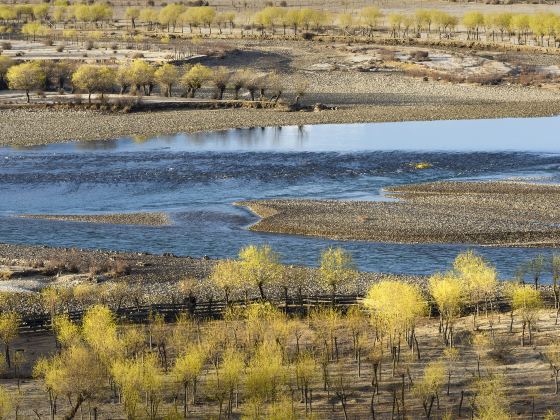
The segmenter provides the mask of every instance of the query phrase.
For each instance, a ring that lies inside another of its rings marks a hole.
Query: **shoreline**
[[[195,110],[181,110],[116,114],[93,111],[49,110],[6,110],[0,116],[0,146],[24,147],[74,141],[110,140],[125,137],[138,137],[142,139],[180,133],[193,133],[209,131],[218,131],[241,128],[327,124],[377,123],[388,122],[484,119],[547,117],[560,115],[560,101],[545,101],[528,104],[528,102],[504,102],[473,104],[417,105],[363,105],[340,107],[338,109],[315,112],[291,112],[261,109]]]

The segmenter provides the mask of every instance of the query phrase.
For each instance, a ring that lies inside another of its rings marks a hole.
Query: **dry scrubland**
[[[555,381],[560,368],[560,349],[557,305],[560,259],[537,258],[524,265],[524,275],[536,284],[498,284],[495,270],[471,251],[458,256],[449,272],[420,280],[356,273],[350,255],[339,248],[323,252],[319,270],[279,265],[278,256],[268,247],[248,247],[241,251],[239,260],[212,261],[173,257],[0,245],[5,282],[39,274],[52,279],[28,295],[34,295],[37,308],[55,328],[52,332],[18,334],[18,325],[33,319],[17,304],[23,292],[1,292],[0,341],[6,348],[0,392],[0,412],[4,418],[12,418],[17,410],[19,418],[77,417],[174,419],[179,418],[409,418],[554,418],[560,409]],[[166,281],[176,283],[175,301],[171,292],[165,298],[186,313],[155,312],[140,324],[131,324],[127,317],[154,295],[154,288]],[[202,318],[195,309],[213,297],[218,317]],[[549,271],[555,280],[553,287],[542,287],[538,278]],[[300,301],[322,289],[327,296]],[[354,300],[342,299],[341,293],[354,293]],[[178,281],[180,274],[199,279]]]
[[[388,196],[400,200],[395,202],[359,202],[308,200],[270,200],[242,202],[238,205],[246,206],[263,219],[250,228],[256,231],[309,235],[348,240],[366,240],[380,242],[425,243],[472,243],[486,245],[515,246],[559,246],[559,239],[557,203],[559,198],[560,190],[559,186],[509,182],[440,182],[399,186],[386,189]]]

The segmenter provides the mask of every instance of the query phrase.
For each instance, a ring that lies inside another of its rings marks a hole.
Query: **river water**
[[[244,209],[235,207],[231,203],[240,200],[271,198],[301,198],[363,200],[385,200],[382,187],[398,184],[453,179],[519,179],[540,182],[560,182],[560,118],[555,118],[449,121],[241,129],[210,133],[159,137],[151,139],[126,138],[109,141],[58,144],[25,149],[0,148],[0,242],[152,252],[195,256],[234,257],[242,245],[268,243],[281,254],[284,262],[316,265],[321,251],[331,245],[339,245],[351,251],[361,270],[398,273],[424,274],[447,268],[456,254],[469,247],[460,245],[415,245],[357,242],[341,242],[312,238],[250,232],[246,228],[258,219]],[[175,223],[163,227],[125,226],[37,220],[15,218],[20,214],[95,214],[165,210]],[[552,254],[550,249],[470,247],[476,249],[498,268],[502,278],[511,277],[519,263],[539,253]],[[413,168],[416,162],[430,162],[432,169],[420,170]]]

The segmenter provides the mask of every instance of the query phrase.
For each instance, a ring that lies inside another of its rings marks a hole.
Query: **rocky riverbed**
[[[250,228],[258,231],[316,236],[342,240],[363,240],[379,242],[418,243],[469,243],[482,245],[555,247],[560,245],[560,210],[557,204],[560,199],[560,186],[512,182],[437,182],[388,188],[387,193],[401,200],[393,202],[334,201],[326,200],[269,200],[242,202],[237,204],[247,207],[263,219]]]

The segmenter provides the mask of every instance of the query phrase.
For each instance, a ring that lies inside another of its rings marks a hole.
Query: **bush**
[[[87,50],[92,50],[94,48],[94,44],[93,41],[89,40],[87,40],[84,45],[84,48]]]
[[[429,55],[428,51],[415,50],[417,51],[413,51],[410,56],[412,60],[417,61],[429,61]]]
[[[9,42],[8,42],[5,41],[0,43],[0,49],[5,50],[11,50],[12,48],[12,44]]]
[[[121,260],[117,260],[114,265],[113,268],[113,272],[116,276],[129,275],[131,272],[131,266],[125,261]]]
[[[56,51],[60,53],[63,52],[65,47],[63,46],[65,45],[60,45],[56,47]]]
[[[302,34],[302,38],[305,40],[313,40],[313,39],[315,36],[315,34],[310,32],[305,32]]]
[[[144,58],[144,54],[142,53],[135,53],[132,55],[132,59],[140,59]]]

